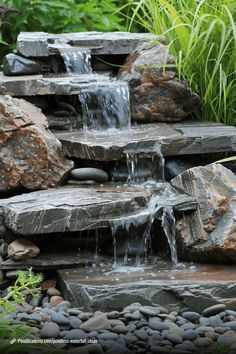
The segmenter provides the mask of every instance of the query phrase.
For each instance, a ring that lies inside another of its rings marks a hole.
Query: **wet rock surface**
[[[178,308],[170,305],[164,307],[157,304],[145,306],[138,302],[132,303],[118,311],[107,311],[87,312],[81,307],[72,307],[68,301],[63,301],[58,304],[52,304],[50,295],[42,298],[37,306],[26,305],[18,305],[15,312],[7,316],[11,324],[21,323],[31,327],[31,331],[36,339],[60,339],[60,346],[64,352],[85,354],[94,353],[118,353],[134,354],[141,353],[179,353],[183,354],[198,353],[214,353],[214,348],[219,344],[225,344],[229,354],[233,354],[236,343],[236,312],[226,309],[224,304],[209,308],[205,308],[200,312],[183,311]],[[213,324],[217,315],[217,323]],[[207,313],[208,317],[203,316]]]
[[[229,170],[220,164],[211,164],[204,167],[196,167],[188,170],[173,179],[170,183],[177,189],[195,197],[198,203],[197,210],[191,214],[185,215],[179,222],[178,227],[179,231],[177,240],[180,257],[183,259],[189,259],[201,261],[221,261],[236,260],[236,241],[235,237],[236,223],[236,217],[235,213],[236,207],[235,203],[236,183],[236,176]]]
[[[4,58],[3,67],[3,71],[4,75],[8,75],[12,76],[17,75],[38,74],[39,74],[47,69],[47,66],[42,62],[30,59],[25,58],[15,54],[12,53],[7,55]]]
[[[48,129],[47,121],[45,117],[38,108],[23,100],[15,99],[8,96],[0,96],[0,128],[1,132],[0,147],[0,167],[1,171],[0,180],[0,192],[5,192],[17,189],[25,189],[32,190],[43,189],[57,186],[60,182],[65,174],[70,170],[73,165],[71,161],[65,159],[62,153],[61,144]]]
[[[152,190],[141,186],[125,186],[106,184],[105,185],[79,186],[65,186],[58,188],[34,192],[0,200],[0,214],[3,220],[3,224],[15,233],[23,235],[30,235],[46,233],[95,229],[101,227],[109,227],[115,219],[123,219],[132,216],[136,217],[141,210],[148,214],[148,203],[152,194]],[[191,210],[196,208],[194,199],[184,194],[179,194],[175,189],[169,190],[169,184],[161,184],[155,188],[160,192],[159,206],[157,211],[162,209],[164,205],[172,206],[178,210]]]
[[[47,55],[58,53],[58,48],[85,47],[91,49],[92,54],[129,54],[136,48],[138,44],[148,42],[156,38],[156,36],[151,34],[143,33],[115,32],[110,33],[94,32],[84,32],[60,34],[51,34],[43,32],[21,32],[17,39],[17,52],[22,55],[28,57],[38,57],[49,56]]]
[[[108,135],[106,131],[89,131],[57,132],[56,135],[61,142],[66,156],[101,161],[108,161],[119,160],[123,158],[128,154],[132,154],[134,158],[151,157],[160,156],[160,152],[164,156],[189,155],[225,151],[235,151],[236,147],[235,140],[236,128],[215,123],[207,122],[188,121],[180,123],[170,124],[162,123],[135,125],[131,126],[130,129],[119,129],[116,131],[110,131]]]
[[[198,95],[190,91],[185,80],[179,80],[177,73],[174,67],[175,59],[167,53],[167,47],[161,44],[149,45],[144,44],[135,50],[127,59],[120,71],[118,78],[129,82],[131,99],[131,109],[132,117],[134,121],[149,123],[150,122],[169,122],[180,121],[193,111],[200,107],[200,99]],[[165,71],[163,69],[164,65],[168,65]]]

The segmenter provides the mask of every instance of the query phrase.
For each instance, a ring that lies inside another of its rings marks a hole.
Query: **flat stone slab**
[[[149,189],[141,186],[129,186],[109,185],[93,186],[83,188],[76,186],[65,186],[58,188],[34,192],[0,200],[0,218],[1,222],[16,234],[25,235],[43,234],[50,233],[72,231],[80,231],[105,227],[109,227],[117,220],[124,219],[130,216],[138,217],[139,211],[143,213],[148,213],[148,204],[153,192]],[[156,211],[160,210],[165,206],[172,206],[177,210],[192,210],[196,209],[196,202],[193,198],[184,194],[179,194],[176,190],[172,189],[170,198],[167,197],[169,184],[167,183],[156,189],[155,193],[159,193],[160,197]]]
[[[51,250],[47,252],[43,252],[35,258],[28,259],[15,261],[10,259],[3,261],[0,265],[0,270],[15,270],[19,269],[19,270],[32,268],[38,270],[52,269],[57,270],[62,268],[83,267],[105,261],[104,260],[104,257],[96,255],[96,259],[93,254],[85,254],[81,257],[75,252],[69,252],[65,250],[57,251]]]
[[[109,76],[96,74],[88,74],[75,76],[63,75],[49,75],[45,76],[41,75],[9,76],[6,76],[0,72],[0,94],[4,95],[19,96],[51,95],[67,95],[78,94],[84,91],[94,91],[94,87],[99,85],[102,87],[104,83],[109,81]]]
[[[135,50],[138,44],[139,44],[153,40],[158,37],[152,34],[142,33],[116,32],[83,32],[59,34],[51,34],[43,32],[21,32],[17,39],[17,52],[26,57],[44,57],[50,55],[58,54],[57,48],[77,47],[91,50],[91,54],[129,54]]]
[[[231,126],[208,122],[192,122],[187,122],[171,124],[161,123],[132,126],[130,129],[109,130],[97,131],[93,130],[66,132],[55,132],[56,136],[61,142],[63,146],[64,152],[67,156],[93,160],[104,161],[118,160],[124,157],[127,153],[131,153],[142,156],[160,155],[160,153],[165,156],[195,154],[230,151],[236,151],[236,128]]]
[[[84,306],[87,311],[96,311],[94,310],[107,311],[119,310],[132,303],[139,302],[143,305],[150,305],[157,304],[165,306],[180,306],[182,309],[187,307],[191,310],[196,311],[201,313],[205,308],[223,302],[229,309],[236,310],[235,266],[198,265],[194,268],[192,264],[185,263],[185,267],[173,270],[172,265],[157,259],[152,259],[152,267],[139,267],[119,266],[115,269],[110,263],[109,267],[102,267],[103,271],[98,267],[88,274],[88,269],[64,269],[58,271],[59,281],[63,296],[71,302],[73,306]]]

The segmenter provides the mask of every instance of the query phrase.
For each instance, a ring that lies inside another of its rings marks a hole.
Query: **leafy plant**
[[[125,19],[114,13],[116,8],[122,4],[124,0],[62,0],[52,0],[2,0],[3,6],[16,9],[19,13],[13,13],[8,16],[9,27],[7,33],[3,34],[3,40],[9,44],[9,47],[5,47],[0,56],[0,61],[4,54],[10,51],[14,48],[18,33],[24,31],[42,31],[52,33],[74,32],[83,31],[106,31],[125,30]]]
[[[187,79],[192,90],[198,93],[202,99],[202,110],[196,113],[199,118],[206,120],[211,120],[228,124],[236,124],[236,118],[236,9],[235,0],[137,0],[139,1],[130,0],[119,10],[122,11],[128,7],[132,10],[129,29],[131,30],[134,24],[137,24],[147,31],[159,35],[164,35],[169,50],[176,58],[176,66],[180,77]]]
[[[23,352],[28,352],[29,344],[18,343],[17,338],[22,340],[26,339],[28,340],[37,338],[37,332],[33,329],[28,326],[24,324],[12,324],[10,320],[6,317],[10,314],[16,311],[16,305],[22,303],[25,299],[24,293],[25,291],[30,294],[34,297],[40,294],[41,291],[40,284],[43,278],[41,274],[33,274],[31,267],[28,272],[20,271],[18,273],[18,277],[13,285],[8,288],[8,292],[6,296],[0,299],[0,352],[6,354],[16,353]],[[30,349],[39,350],[37,351],[48,353],[49,348],[51,352],[55,352],[51,345],[34,343],[30,345]]]

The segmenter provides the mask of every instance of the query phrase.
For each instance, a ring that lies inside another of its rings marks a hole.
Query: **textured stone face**
[[[15,99],[8,96],[0,96],[0,188],[0,192],[4,192],[21,188],[32,190],[49,188],[48,187],[56,187],[65,174],[72,166],[72,162],[65,159],[62,152],[60,143],[48,129],[47,122],[45,117],[38,108],[23,100]]]
[[[236,260],[236,176],[229,170],[219,164],[211,164],[204,167],[195,167],[184,172],[172,180],[171,184],[178,189],[196,198],[198,205],[197,210],[190,214],[185,214],[183,218],[179,220],[179,226],[178,239],[180,256],[185,259],[190,259],[204,261],[214,260],[215,261]]]
[[[178,79],[176,71],[174,67],[174,58],[167,53],[167,48],[161,44],[157,44],[151,47],[143,44],[129,56],[119,74],[119,78],[129,82],[130,87],[132,114],[133,119],[140,122],[163,122],[180,121],[199,106],[200,100],[199,96],[189,90],[185,81]],[[163,73],[163,65],[169,65]]]

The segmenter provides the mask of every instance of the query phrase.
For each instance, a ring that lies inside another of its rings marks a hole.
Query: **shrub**
[[[0,63],[2,57],[5,53],[10,51],[14,48],[18,34],[22,31],[43,31],[51,33],[76,32],[81,31],[106,31],[125,30],[125,19],[114,13],[115,9],[121,5],[123,0],[48,0],[2,0],[2,7],[15,9],[15,12],[8,14],[7,21],[2,21],[2,39],[9,45],[1,48],[0,57]]]
[[[228,124],[236,124],[236,118],[236,10],[235,0],[141,0],[137,1],[129,0],[129,3],[122,7],[121,12],[129,5],[132,12],[130,19],[130,29],[137,23],[145,30],[152,33],[165,36],[169,50],[176,58],[176,65],[178,70],[179,76],[187,79],[192,90],[198,93],[202,99],[202,110],[196,113],[199,118],[206,120],[211,120]]]

